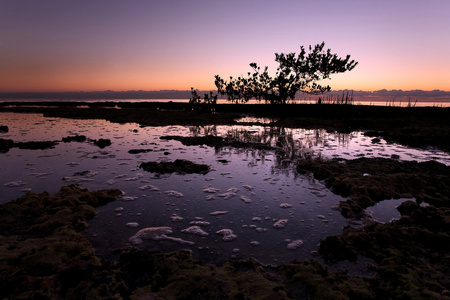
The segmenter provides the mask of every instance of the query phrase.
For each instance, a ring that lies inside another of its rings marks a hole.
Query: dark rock
[[[31,141],[29,142],[20,142],[14,143],[14,147],[16,147],[20,149],[38,150],[42,150],[54,148],[54,146],[58,144],[57,142],[53,141]]]
[[[104,148],[111,145],[111,141],[108,139],[97,139],[99,140],[94,140],[94,144],[98,146],[100,148]]]
[[[419,201],[423,201],[437,206],[448,205],[450,201],[450,167],[434,161],[423,162],[419,163],[415,161],[400,161],[384,158],[360,158],[352,160],[333,159],[329,160],[307,160],[299,162],[297,169],[300,173],[312,172],[315,178],[324,181],[325,185],[336,194],[351,198],[354,203],[346,208],[367,208],[377,202],[388,199],[405,197],[414,197]],[[364,176],[365,172],[371,176]]]
[[[403,202],[400,206],[397,207],[397,209],[401,214],[402,215],[411,215],[413,211],[414,211],[420,207],[416,202],[408,200],[408,201]]]
[[[9,130],[8,126],[3,126],[5,125],[1,126],[0,127],[0,133],[7,133]]]
[[[373,138],[371,141],[371,143],[380,143],[381,142],[380,138]]]
[[[131,154],[135,154],[144,153],[151,152],[154,150],[150,149],[132,149],[127,152]]]
[[[86,226],[86,220],[93,218],[95,214],[94,206],[103,205],[114,200],[121,194],[121,190],[107,190],[92,192],[82,189],[76,185],[63,187],[56,195],[52,196],[45,192],[40,194],[29,193],[18,199],[0,206],[0,247],[1,251],[0,268],[0,287],[2,298],[15,299],[80,299],[85,297],[89,291],[94,298],[99,299],[99,292],[102,288],[101,282],[96,279],[102,277],[102,269],[99,258],[95,254],[89,243],[80,233]],[[112,280],[109,284],[113,289],[118,287],[117,281]]]
[[[87,140],[86,136],[82,135],[76,135],[74,136],[70,136],[64,137],[63,136],[62,141],[66,143],[71,142],[85,142]]]
[[[14,141],[9,139],[4,139],[0,138],[0,153],[5,153],[9,151],[9,149],[13,148],[14,146]]]
[[[146,171],[156,173],[162,174],[167,173],[173,173],[175,172],[183,174],[184,173],[196,173],[205,174],[209,172],[209,166],[204,164],[196,164],[187,160],[178,159],[173,162],[149,162],[141,163],[139,167]]]

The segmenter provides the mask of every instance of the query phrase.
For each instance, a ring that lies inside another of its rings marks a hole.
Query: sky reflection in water
[[[90,222],[85,234],[99,253],[112,258],[114,249],[129,246],[129,238],[139,230],[148,227],[170,226],[173,232],[170,236],[195,243],[187,245],[168,240],[157,241],[147,240],[136,247],[159,251],[168,251],[186,248],[192,249],[195,257],[208,262],[223,262],[233,257],[241,258],[254,257],[265,263],[282,263],[297,259],[311,258],[311,252],[317,250],[320,239],[340,232],[348,223],[335,208],[342,198],[331,193],[319,182],[308,176],[296,174],[294,160],[298,157],[341,157],[351,159],[362,156],[373,157],[398,155],[399,159],[423,161],[434,158],[448,165],[450,157],[443,152],[418,150],[382,141],[375,143],[361,132],[342,134],[320,130],[288,129],[257,126],[157,127],[141,127],[136,123],[116,124],[101,120],[81,120],[46,118],[36,114],[1,113],[2,124],[9,127],[9,133],[0,133],[0,138],[22,141],[60,140],[69,135],[86,135],[89,139],[111,138],[112,146],[101,149],[90,143],[59,143],[54,149],[40,150],[23,150],[14,148],[0,155],[0,204],[21,196],[26,191],[55,193],[63,185],[77,183],[89,189],[120,188],[124,193],[124,198],[99,208],[97,217]],[[177,141],[159,139],[163,135],[203,136],[208,134],[231,136],[242,141],[265,142],[278,149],[274,151],[225,147],[220,149],[204,146],[185,146]],[[195,174],[183,175],[175,174],[158,176],[138,168],[139,164],[148,161],[172,161],[179,158],[210,165],[213,169],[206,175]],[[209,235],[204,237],[182,232],[192,221],[207,221],[211,225],[202,228]],[[216,232],[224,228],[232,230],[238,238],[227,243]],[[287,249],[290,242],[302,239],[303,245],[295,250]],[[273,224],[280,219],[288,220],[284,228],[276,229]],[[147,153],[129,154],[129,149],[150,149]],[[217,211],[225,211],[228,213],[215,216],[210,214]],[[396,204],[384,210],[393,210]],[[177,191],[178,195],[167,191]]]

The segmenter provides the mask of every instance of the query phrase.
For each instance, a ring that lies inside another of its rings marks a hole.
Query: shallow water
[[[82,120],[47,118],[37,114],[0,113],[1,125],[9,126],[9,132],[0,134],[0,138],[11,139],[16,142],[58,140],[70,135],[84,135],[89,139],[111,139],[112,145],[102,149],[89,142],[60,143],[50,150],[27,150],[12,148],[6,153],[0,153],[0,204],[22,196],[26,191],[55,193],[64,185],[75,183],[92,190],[118,187],[125,193],[122,199],[99,208],[97,217],[90,222],[85,234],[99,253],[109,258],[114,258],[113,249],[130,246],[159,251],[167,251],[185,248],[191,249],[196,257],[208,262],[221,263],[233,257],[241,258],[254,257],[265,263],[279,264],[293,260],[310,258],[318,248],[319,240],[329,235],[338,234],[349,223],[333,208],[344,199],[333,194],[319,182],[308,176],[296,174],[294,161],[298,157],[331,157],[356,158],[361,156],[372,157],[398,155],[398,159],[421,160],[435,159],[448,165],[450,161],[448,155],[439,151],[412,149],[380,140],[376,143],[359,131],[344,135],[321,130],[285,129],[256,126],[225,126],[191,127],[174,126],[142,128],[136,123],[116,124],[101,120]],[[215,149],[207,146],[185,146],[177,141],[160,140],[161,135],[201,136],[206,134],[232,136],[243,141],[266,142],[277,147],[277,151],[230,148]],[[212,166],[207,175],[194,174],[184,175],[175,174],[158,176],[139,169],[140,163],[148,161],[172,161],[178,158]],[[129,239],[142,229],[149,227],[170,227],[172,233],[159,240],[143,240],[141,244],[132,243]],[[186,228],[198,225],[204,232],[202,236],[186,232]],[[138,154],[127,153],[131,149],[147,149],[152,151]],[[236,238],[224,235],[222,229],[230,229]],[[286,225],[279,229],[280,219]],[[384,208],[390,211],[394,207]]]

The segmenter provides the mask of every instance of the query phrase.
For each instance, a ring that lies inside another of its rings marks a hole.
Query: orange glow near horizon
[[[325,41],[325,47],[343,58],[348,54],[360,64],[348,73],[332,75],[327,83],[334,90],[342,89],[372,91],[381,89],[424,90],[438,90],[450,91],[450,62],[447,57],[450,47],[447,30],[450,26],[450,19],[446,15],[450,8],[450,2],[396,2],[385,0],[374,2],[341,3],[325,0],[328,10],[323,12],[323,4],[298,2],[262,2],[256,7],[250,2],[231,0],[224,2],[178,2],[176,7],[170,2],[138,1],[132,4],[126,2],[99,0],[82,7],[75,3],[54,1],[47,2],[17,0],[0,2],[0,92],[31,92],[159,90],[188,90],[192,87],[201,90],[216,90],[213,76],[217,74],[226,80],[230,76],[246,76],[250,63],[255,62],[262,67],[268,64],[270,72],[275,72],[274,53],[298,52],[300,44],[306,47]],[[321,11],[319,23],[317,15],[304,12]],[[342,19],[350,10],[353,18]]]
[[[141,90],[149,91],[168,90],[188,90],[192,87],[199,90],[210,90],[215,91],[214,78],[215,73],[209,72],[205,74],[201,72],[187,72],[171,74],[170,70],[166,71],[147,72],[142,70],[124,70],[117,72],[106,70],[75,71],[71,70],[59,73],[51,68],[46,70],[29,68],[24,71],[17,69],[9,70],[9,76],[0,77],[1,85],[0,92],[53,92],[76,91],[100,91],[109,90],[118,91]],[[330,85],[333,90],[338,90],[342,89],[372,91],[384,89],[421,90],[429,91],[438,89],[450,92],[450,82],[446,77],[445,72],[433,73],[433,79],[426,82],[413,73],[408,74],[409,71],[393,73],[364,73],[359,71],[358,66],[352,71],[347,73],[335,75],[322,83]],[[223,78],[228,79],[229,75],[238,76],[246,73],[223,74],[218,72]]]
[[[115,71],[108,68],[101,69],[84,67],[77,70],[64,70],[56,71],[56,67],[49,67],[45,69],[24,67],[7,70],[8,76],[0,76],[1,85],[0,92],[53,92],[76,91],[99,91],[110,90],[117,91],[140,90],[152,91],[163,90],[188,90],[192,87],[199,90],[216,90],[214,83],[214,75],[218,74],[227,79],[229,75],[238,76],[246,73],[250,68],[237,68],[245,71],[238,73],[201,72],[203,70],[185,71],[172,74],[171,69],[164,70],[160,69],[153,72],[141,69],[123,68],[119,71]],[[359,64],[355,69],[350,72],[333,75],[322,83],[330,85],[333,90],[339,90],[343,89],[371,91],[384,89],[391,90],[395,89],[410,90],[439,90],[450,91],[450,80],[447,80],[446,71],[432,73],[433,77],[426,81],[422,79],[410,70],[400,71],[390,73],[381,71],[377,73],[364,70]]]

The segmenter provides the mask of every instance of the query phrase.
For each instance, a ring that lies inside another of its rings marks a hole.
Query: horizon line
[[[150,90],[113,90],[110,89],[106,90],[98,90],[86,91],[82,90],[50,91],[0,91],[0,95],[5,94],[25,94],[56,93],[113,93],[136,92],[190,92],[192,89],[185,89],[187,90],[179,89],[172,89]],[[450,91],[438,89],[429,90],[417,89],[411,90],[393,89],[389,90],[387,89],[371,90],[339,89],[337,90],[331,90],[322,94],[325,94],[333,92],[338,92],[347,91],[371,93],[378,92],[439,92],[450,93]],[[200,89],[194,89],[194,90],[203,92],[210,91],[214,91],[216,90]],[[303,93],[301,90],[299,93]]]

